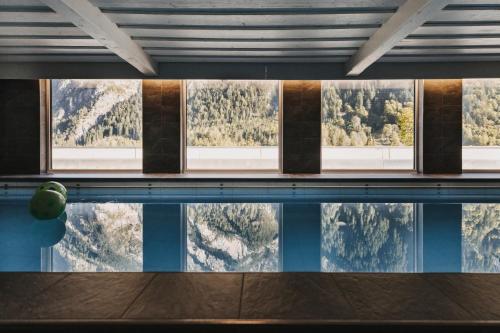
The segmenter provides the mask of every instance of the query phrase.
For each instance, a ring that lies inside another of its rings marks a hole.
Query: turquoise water
[[[58,220],[38,221],[31,217],[27,209],[32,189],[6,190],[0,193],[0,271],[97,272],[185,271],[190,272],[212,271],[217,272],[279,272],[283,271],[344,272],[500,272],[500,191],[490,189],[338,189],[306,188],[288,189],[282,188],[216,189],[201,188],[197,189],[89,189],[71,190],[65,213]]]

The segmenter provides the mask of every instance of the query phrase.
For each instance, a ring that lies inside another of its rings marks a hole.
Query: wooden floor
[[[374,332],[500,332],[500,274],[406,274],[296,273],[29,273],[1,273],[0,278],[0,330],[5,332],[24,331],[78,331],[121,332],[125,331],[222,332],[297,331]]]

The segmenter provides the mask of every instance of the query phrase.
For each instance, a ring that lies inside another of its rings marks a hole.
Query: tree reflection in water
[[[66,206],[67,217],[65,237],[53,248],[53,271],[80,271],[84,272],[101,271],[108,271],[131,272],[142,271],[143,257],[142,253],[143,237],[143,219],[142,204],[132,203],[73,203]]]
[[[321,270],[328,272],[410,272],[414,270],[413,254],[415,249],[413,238],[414,234],[414,206],[410,203],[327,203],[322,205],[322,231],[321,254]]]
[[[500,272],[500,204],[491,203],[485,204],[462,204],[462,272]]]
[[[187,271],[278,271],[279,267],[279,223],[278,214],[279,210],[277,204],[258,203],[201,203],[201,204],[187,204]]]

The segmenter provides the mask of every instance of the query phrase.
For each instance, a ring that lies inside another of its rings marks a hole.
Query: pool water
[[[71,190],[65,212],[58,220],[38,221],[31,217],[27,209],[32,189],[6,190],[0,196],[0,271],[87,272],[289,272],[476,272],[493,273],[500,272],[500,191],[496,189],[313,189],[89,189]]]

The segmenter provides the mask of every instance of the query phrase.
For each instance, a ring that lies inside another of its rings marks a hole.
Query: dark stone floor
[[[72,273],[1,273],[0,278],[0,330],[5,332],[30,331],[78,331],[121,332],[125,331],[220,332],[283,332],[307,330],[345,332],[500,332],[500,274],[416,274],[284,273]]]

